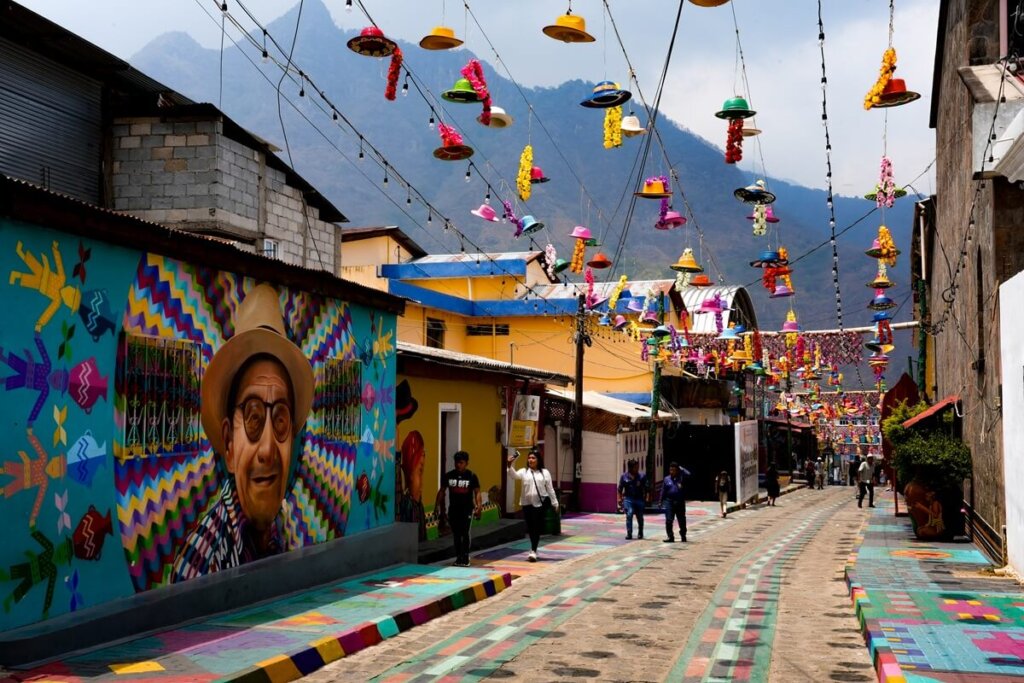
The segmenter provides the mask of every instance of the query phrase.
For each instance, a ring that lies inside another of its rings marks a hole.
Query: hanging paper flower
[[[688,272],[678,272],[675,281],[674,286],[677,292],[683,292],[686,287],[689,286],[692,274]]]
[[[438,124],[439,133],[444,147],[458,146],[463,144],[463,138],[452,126],[448,126],[442,122]]]
[[[767,232],[767,212],[767,206],[762,204],[754,206],[753,233],[754,236],[764,236]]]
[[[743,119],[729,119],[727,138],[727,143],[725,153],[725,162],[729,164],[734,164],[742,160]]]
[[[556,249],[553,244],[550,243],[545,246],[545,253],[546,271],[550,278],[554,279],[556,275],[554,268],[557,258],[557,254]]]
[[[895,49],[890,47],[884,52],[878,78],[876,82],[865,96],[864,103],[865,110],[869,110],[874,106],[880,102],[880,98],[885,88],[891,79],[896,67],[896,63],[897,59]]]
[[[877,186],[876,197],[876,206],[880,208],[884,207],[888,208],[892,207],[896,198],[896,188],[893,173],[893,169],[891,161],[887,156],[882,156],[880,164],[880,180]]]
[[[520,162],[516,183],[520,199],[524,201],[528,201],[531,195],[532,187],[530,180],[533,161],[533,155],[532,146],[527,144],[521,153]]]
[[[506,200],[502,200],[504,214],[503,218],[513,223],[518,223],[518,219],[513,209],[511,201]]]
[[[659,223],[664,223],[670,206],[669,202],[669,198],[661,198],[659,216]]]
[[[385,94],[386,99],[392,101],[396,99],[396,90],[403,60],[403,55],[400,48],[397,46],[391,56],[390,64],[387,79]]]
[[[751,337],[751,354],[755,362],[756,361],[760,361],[764,352],[762,344],[762,339],[759,330],[755,328],[752,332]]]
[[[882,225],[878,229],[879,257],[881,262],[891,267],[895,267],[896,261],[897,251],[893,240],[889,231],[886,226]]]
[[[611,293],[608,304],[608,310],[613,311],[616,309],[618,301],[628,281],[626,275],[622,275]]]
[[[583,272],[583,267],[586,247],[585,240],[577,239],[576,242],[570,264],[570,271],[574,273],[579,273]]]
[[[585,270],[584,279],[587,288],[586,293],[585,301],[588,308],[592,308],[595,301],[594,290],[594,276],[592,268],[588,266]]]
[[[489,125],[491,118],[491,108],[492,102],[483,73],[482,67],[479,61],[472,58],[460,72],[470,83],[483,105],[483,110],[479,121],[484,125]]]
[[[605,109],[604,126],[604,148],[609,149],[621,146],[622,142],[622,133],[621,129],[622,115],[622,106],[609,107]]]

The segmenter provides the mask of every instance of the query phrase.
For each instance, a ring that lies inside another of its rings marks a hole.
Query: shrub
[[[936,491],[947,491],[961,488],[963,480],[971,476],[971,454],[967,444],[947,433],[951,424],[951,420],[942,420],[937,428],[930,429],[918,426],[907,429],[901,424],[924,411],[928,406],[922,402],[912,406],[902,402],[894,408],[893,413],[882,422],[882,432],[892,445],[892,463],[900,482],[906,483],[914,479]]]

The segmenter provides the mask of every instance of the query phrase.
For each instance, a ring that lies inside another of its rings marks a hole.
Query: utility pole
[[[651,398],[650,406],[651,410],[650,414],[651,418],[649,427],[645,471],[647,478],[648,487],[653,489],[654,481],[657,477],[654,472],[656,451],[657,431],[658,424],[657,420],[660,406],[660,390],[661,364],[660,360],[655,360],[653,372]],[[660,292],[658,299],[658,316],[659,324],[664,324],[664,292]]]
[[[590,346],[592,342],[587,332],[586,325],[585,295],[581,293],[578,297],[578,308],[576,313],[574,338],[575,346],[575,377],[574,381],[575,393],[571,446],[573,454],[572,491],[570,508],[579,511],[580,504],[583,417],[583,386],[584,354],[585,346]]]

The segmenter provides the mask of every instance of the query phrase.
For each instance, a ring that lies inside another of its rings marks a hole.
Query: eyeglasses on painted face
[[[285,442],[290,436],[292,419],[290,406],[286,400],[279,400],[272,403],[268,403],[257,397],[252,397],[236,405],[236,409],[242,410],[243,424],[247,436],[252,443],[258,442],[263,432],[269,412],[274,437],[279,442]]]

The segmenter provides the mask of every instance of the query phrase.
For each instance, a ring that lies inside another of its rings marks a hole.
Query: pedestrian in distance
[[[687,530],[685,514],[685,502],[683,480],[684,476],[689,476],[689,472],[681,467],[675,462],[671,462],[669,466],[669,473],[662,482],[661,495],[661,504],[665,512],[666,538],[663,542],[674,543],[673,520],[675,519],[679,527],[680,541],[685,543]]]
[[[815,463],[815,468],[816,488],[823,491],[825,479],[825,466],[820,456]]]
[[[557,510],[559,505],[550,474],[544,467],[540,454],[535,450],[530,450],[527,459],[527,467],[517,470],[512,466],[519,452],[512,453],[508,458],[508,475],[521,481],[520,505],[524,514],[531,546],[528,558],[529,562],[536,562],[538,558],[537,550],[546,512],[550,508]]]
[[[727,512],[728,497],[731,489],[731,478],[726,470],[722,470],[716,478],[715,486],[718,493],[722,518],[726,518]]]
[[[630,541],[633,537],[633,518],[635,515],[637,524],[637,539],[644,539],[644,514],[646,502],[648,497],[646,474],[639,472],[639,462],[635,459],[630,459],[627,465],[627,472],[621,475],[617,489],[619,507],[626,513],[626,539]]]
[[[815,462],[809,458],[805,461],[804,472],[808,490],[815,488]]]
[[[448,522],[451,527],[456,558],[455,566],[470,567],[469,554],[471,543],[470,529],[474,518],[479,519],[482,512],[480,485],[477,475],[468,469],[469,455],[466,451],[459,451],[454,454],[454,468],[445,474],[438,496],[438,507],[443,506],[444,492],[448,494],[447,514]]]
[[[765,485],[767,493],[767,504],[770,506],[775,506],[778,497],[780,493],[779,474],[774,461],[770,463],[765,476]]]
[[[857,471],[859,495],[858,496],[858,507],[862,507],[862,501],[867,493],[869,500],[868,507],[874,507],[873,500],[874,491],[873,480],[874,474],[873,459],[873,455],[868,455],[867,459],[861,461]]]

